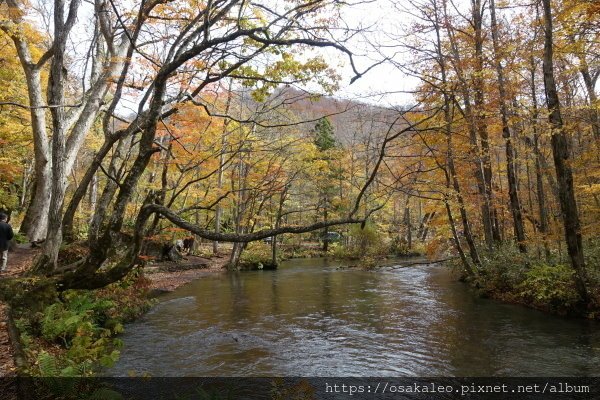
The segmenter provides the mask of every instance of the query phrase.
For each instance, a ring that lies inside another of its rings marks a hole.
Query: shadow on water
[[[127,326],[121,360],[108,373],[118,376],[149,374],[153,376],[385,376],[584,376],[595,375],[600,364],[600,324],[592,321],[563,319],[525,308],[479,298],[440,265],[420,265],[408,268],[370,272],[353,269],[336,271],[337,263],[323,259],[289,260],[277,271],[260,271],[210,275],[193,282],[161,298],[162,302],[143,318]]]

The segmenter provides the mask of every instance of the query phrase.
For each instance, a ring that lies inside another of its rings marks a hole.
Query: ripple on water
[[[561,319],[522,308],[480,299],[438,267],[425,265],[374,272],[355,270],[334,270],[335,265],[316,260],[302,260],[295,269],[289,263],[278,271],[204,277],[167,295],[162,302],[143,318],[127,326],[121,360],[109,373],[120,376],[132,370],[157,376],[257,376],[273,375],[334,376],[410,375],[414,376],[537,375],[593,375],[600,364],[600,325]]]

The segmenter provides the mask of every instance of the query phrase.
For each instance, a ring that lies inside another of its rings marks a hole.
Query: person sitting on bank
[[[1,258],[2,264],[1,262],[0,272],[4,272],[7,266],[8,254],[9,241],[13,238],[13,234],[12,227],[7,222],[8,217],[5,213],[0,213],[0,251],[2,255]]]

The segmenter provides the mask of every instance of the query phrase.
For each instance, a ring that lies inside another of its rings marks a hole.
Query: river
[[[141,319],[127,325],[121,359],[109,372],[113,376],[143,375],[166,376],[588,376],[598,374],[600,363],[600,324],[594,321],[560,318],[522,307],[480,298],[442,266],[427,264],[371,272],[355,269],[336,269],[341,263],[324,259],[287,260],[277,271],[258,271],[208,275],[161,297],[160,303]]]

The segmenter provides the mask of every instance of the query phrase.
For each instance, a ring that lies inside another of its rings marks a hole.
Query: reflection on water
[[[336,264],[323,259],[289,260],[278,271],[260,271],[210,275],[191,283],[162,298],[162,302],[141,320],[129,325],[123,338],[125,344],[120,361],[109,373],[120,376],[147,374],[154,376],[377,376],[389,375],[436,376],[559,376],[598,375],[600,363],[600,324],[591,321],[573,320],[550,316],[536,311],[478,298],[439,265],[422,265],[409,268],[373,272],[335,269]]]

